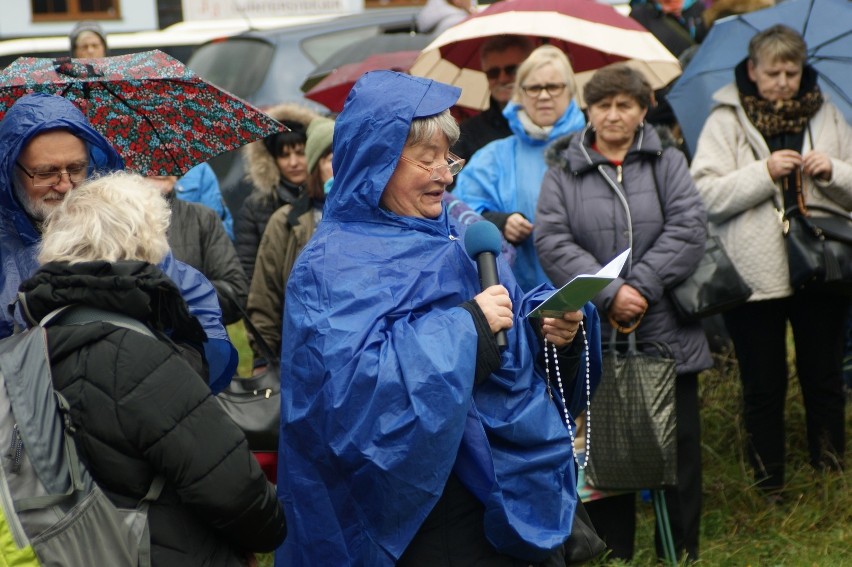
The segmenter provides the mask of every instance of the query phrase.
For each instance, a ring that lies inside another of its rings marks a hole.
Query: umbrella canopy
[[[305,97],[322,104],[334,112],[341,112],[346,98],[355,82],[365,73],[369,71],[383,69],[407,72],[419,54],[419,51],[399,51],[401,52],[379,53],[370,56],[358,63],[345,64],[330,73],[305,94]]]
[[[843,113],[848,121],[852,122],[852,33],[852,3],[847,0],[787,0],[777,6],[724,19],[716,22],[682,75],[673,86],[667,98],[681,126],[686,144],[694,153],[702,127],[713,106],[712,96],[720,88],[734,80],[734,68],[747,57],[748,43],[757,32],[777,24],[784,24],[800,32],[808,45],[807,63],[817,71],[820,88]]]
[[[482,43],[490,37],[503,34],[524,35],[556,45],[567,53],[577,76],[578,91],[595,70],[609,64],[624,61],[643,72],[655,89],[667,84],[680,74],[680,67],[676,58],[649,32],[634,20],[619,13],[611,6],[592,0],[506,0],[494,4],[445,31],[426,48],[411,69],[411,73],[462,87],[462,94],[457,104],[470,108],[482,110],[489,106],[489,92],[487,80],[481,69],[479,50]]]
[[[434,34],[402,33],[384,33],[362,39],[335,52],[310,72],[300,88],[306,94],[334,70],[348,64],[360,63],[369,57],[381,53],[388,53],[414,51],[419,52],[435,39]]]
[[[213,157],[284,129],[282,125],[254,107],[202,80],[177,60],[157,50],[134,54],[96,59],[79,59],[19,58],[0,73],[0,120],[16,100],[28,93],[39,92],[64,96],[78,106],[91,123],[119,152],[128,168],[144,175],[181,175],[192,167]]]

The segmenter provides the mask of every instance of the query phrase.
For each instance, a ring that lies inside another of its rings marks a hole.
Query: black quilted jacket
[[[169,244],[175,258],[195,268],[205,275],[214,287],[222,310],[224,324],[229,325],[240,320],[247,301],[248,291],[248,280],[234,247],[215,211],[201,204],[182,201],[171,196],[169,200],[172,211],[168,237]]]
[[[150,508],[153,566],[240,566],[246,551],[269,551],[280,545],[286,534],[285,518],[273,490],[250,453],[242,432],[226,417],[201,377],[192,370],[169,339],[157,339],[103,322],[80,325],[48,327],[48,342],[55,386],[69,401],[79,449],[95,480],[118,505],[134,505],[147,491],[155,475],[162,474],[167,479],[163,494]],[[157,267],[141,262],[48,264],[22,285],[30,315],[37,320],[57,307],[70,303],[85,303],[102,308],[121,311],[152,326],[175,329],[175,335],[191,338],[200,331],[170,281]]]

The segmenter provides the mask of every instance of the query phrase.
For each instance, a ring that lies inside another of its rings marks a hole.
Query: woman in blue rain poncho
[[[448,111],[461,91],[443,84],[387,70],[365,74],[353,88],[335,125],[333,148],[334,186],[327,198],[323,220],[293,267],[287,288],[282,347],[282,417],[278,490],[291,530],[276,556],[276,565],[444,565],[450,557],[455,565],[556,564],[570,530],[576,501],[576,478],[567,417],[585,407],[587,381],[596,384],[600,373],[599,321],[593,306],[542,321],[523,317],[553,290],[545,285],[524,296],[503,259],[497,259],[501,284],[480,291],[476,269],[441,201],[456,168],[449,150],[459,132]],[[546,379],[543,338],[550,342],[550,373],[559,362],[564,389]],[[493,333],[505,328],[509,346],[500,352]]]

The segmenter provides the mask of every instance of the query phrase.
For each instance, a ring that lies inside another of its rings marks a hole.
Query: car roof
[[[371,9],[361,13],[342,16],[325,21],[271,29],[255,29],[208,42],[198,47],[187,65],[204,78],[259,107],[267,107],[284,102],[296,102],[324,112],[328,110],[304,98],[300,86],[311,71],[341,48],[368,37],[382,33],[413,33],[419,7]]]
[[[291,35],[309,36],[321,31],[376,25],[388,29],[400,31],[415,31],[416,25],[415,20],[421,6],[409,7],[369,9],[363,12],[335,16],[323,21],[310,21],[300,25],[257,28],[244,31],[236,36],[261,38],[270,41],[280,41]]]

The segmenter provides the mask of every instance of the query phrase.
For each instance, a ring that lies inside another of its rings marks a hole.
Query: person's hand
[[[647,300],[633,287],[628,284],[624,284],[618,289],[610,307],[610,315],[617,321],[621,323],[629,323],[642,315],[647,310],[648,306]]]
[[[575,311],[573,312],[565,312],[561,318],[542,318],[542,333],[547,341],[553,344],[558,348],[566,346],[572,343],[578,332],[579,326],[584,317],[583,311]]]
[[[802,167],[803,160],[801,155],[797,151],[785,149],[776,151],[771,154],[767,161],[767,167],[769,174],[773,181],[777,181],[793,172],[797,168]]]
[[[805,175],[825,181],[829,181],[832,176],[832,163],[830,158],[826,153],[814,150],[807,153],[802,160],[802,168]]]
[[[487,288],[479,294],[474,297],[474,299],[484,314],[489,325],[491,332],[496,334],[499,331],[513,327],[513,316],[511,299],[507,290],[503,285],[494,285]]]
[[[512,213],[507,219],[503,232],[506,239],[513,244],[520,244],[529,237],[533,229],[533,225],[521,213]]]

